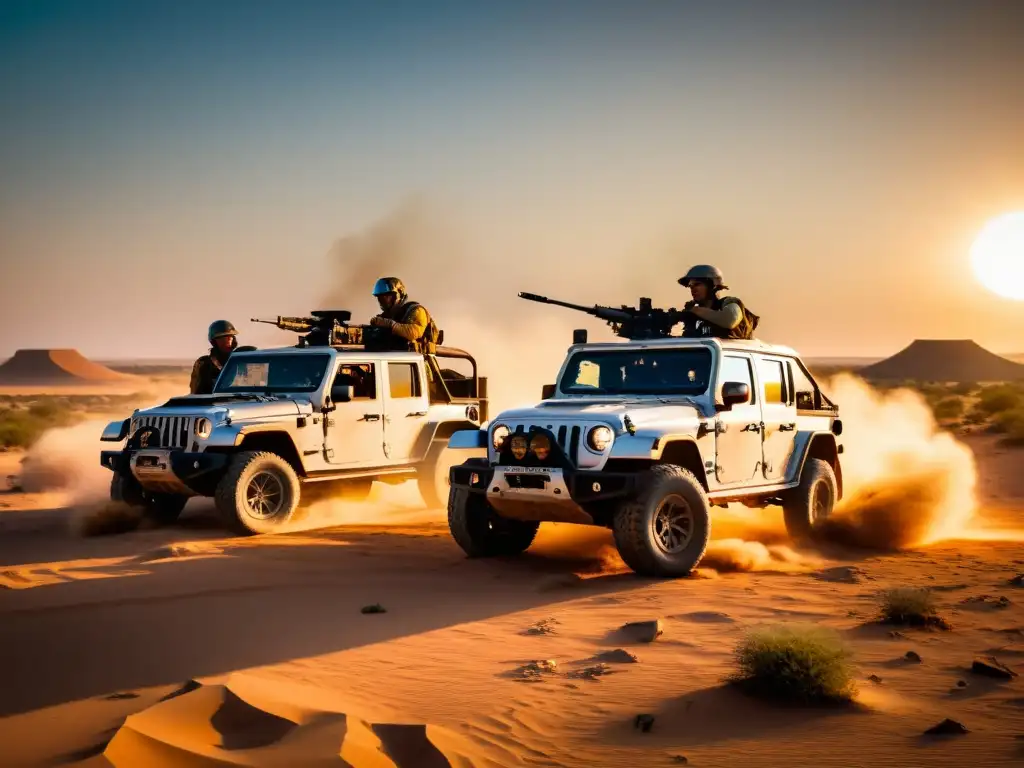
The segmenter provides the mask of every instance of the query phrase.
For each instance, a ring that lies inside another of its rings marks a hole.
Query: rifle
[[[315,327],[315,321],[311,318],[279,316],[274,320],[251,318],[252,322],[268,324],[274,325],[280,329],[300,333],[307,333]]]
[[[632,340],[670,337],[673,326],[693,317],[690,312],[673,308],[665,309],[653,307],[651,298],[641,297],[638,308],[622,304],[619,308],[599,305],[589,307],[562,301],[530,293],[520,292],[518,297],[540,303],[556,305],[587,313],[605,321],[617,336]]]

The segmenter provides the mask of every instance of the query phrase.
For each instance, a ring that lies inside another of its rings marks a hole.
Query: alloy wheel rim
[[[268,472],[259,472],[251,478],[246,488],[246,504],[249,514],[258,519],[270,519],[279,514],[284,505],[285,495],[283,483],[275,474]]]
[[[661,501],[653,516],[651,525],[654,540],[660,550],[669,555],[675,555],[684,551],[689,544],[694,534],[694,516],[690,505],[680,495],[672,494]]]

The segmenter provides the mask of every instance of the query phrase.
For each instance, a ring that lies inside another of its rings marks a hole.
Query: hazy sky
[[[763,318],[759,336],[816,355],[889,355],[916,337],[971,337],[999,352],[1024,352],[1024,305],[988,295],[972,279],[967,258],[970,241],[989,217],[1024,206],[1024,2],[774,3],[603,2],[487,3],[136,2],[3,0],[0,4],[0,358],[21,347],[76,347],[91,357],[188,357],[203,353],[208,322],[227,316],[259,344],[291,340],[274,329],[257,331],[249,317],[306,312],[332,292],[357,313],[369,313],[372,277],[397,272],[436,313],[454,345],[471,319],[502,333],[589,324],[583,319],[515,299],[521,289],[588,303],[634,303],[641,294],[675,307],[687,299],[675,280],[694,262],[715,261],[727,272],[729,285]],[[334,242],[396,216],[376,253],[383,263],[338,274]],[[558,330],[557,358],[568,339]]]

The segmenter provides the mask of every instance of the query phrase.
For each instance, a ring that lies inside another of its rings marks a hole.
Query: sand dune
[[[236,676],[221,684],[203,684],[195,681],[167,695],[156,704],[126,718],[101,755],[113,766],[151,766],[157,768],[204,765],[283,766],[297,765],[350,766],[354,768],[444,768],[453,764],[446,752],[459,740],[446,731],[415,723],[371,722],[341,711],[317,709],[299,701],[282,697],[280,688],[254,678]]]

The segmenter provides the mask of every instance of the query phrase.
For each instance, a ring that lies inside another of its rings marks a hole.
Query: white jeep
[[[539,405],[500,413],[486,428],[454,432],[448,445],[456,449],[487,449],[487,458],[474,457],[451,469],[448,511],[451,534],[470,557],[515,555],[527,550],[543,520],[610,527],[622,560],[637,573],[654,576],[684,576],[698,565],[709,543],[711,507],[737,502],[753,507],[781,504],[789,535],[798,540],[811,538],[842,495],[841,445],[836,440],[843,431],[837,408],[822,392],[794,350],[757,341],[670,337],[626,342],[577,343],[570,347],[555,384],[546,386]]]
[[[324,345],[233,352],[226,362],[212,394],[175,397],[158,407],[135,411],[130,418],[107,425],[101,440],[126,443],[121,450],[101,451],[101,464],[114,472],[110,498],[137,506],[162,523],[174,522],[191,496],[211,496],[228,527],[240,534],[271,532],[292,518],[300,504],[322,498],[327,492],[351,500],[365,499],[375,481],[395,484],[415,477],[427,505],[443,507],[449,466],[456,461],[446,447],[447,438],[458,429],[478,429],[487,417],[486,378],[479,377],[474,357],[459,349],[438,347],[435,353],[369,351],[361,346]]]

